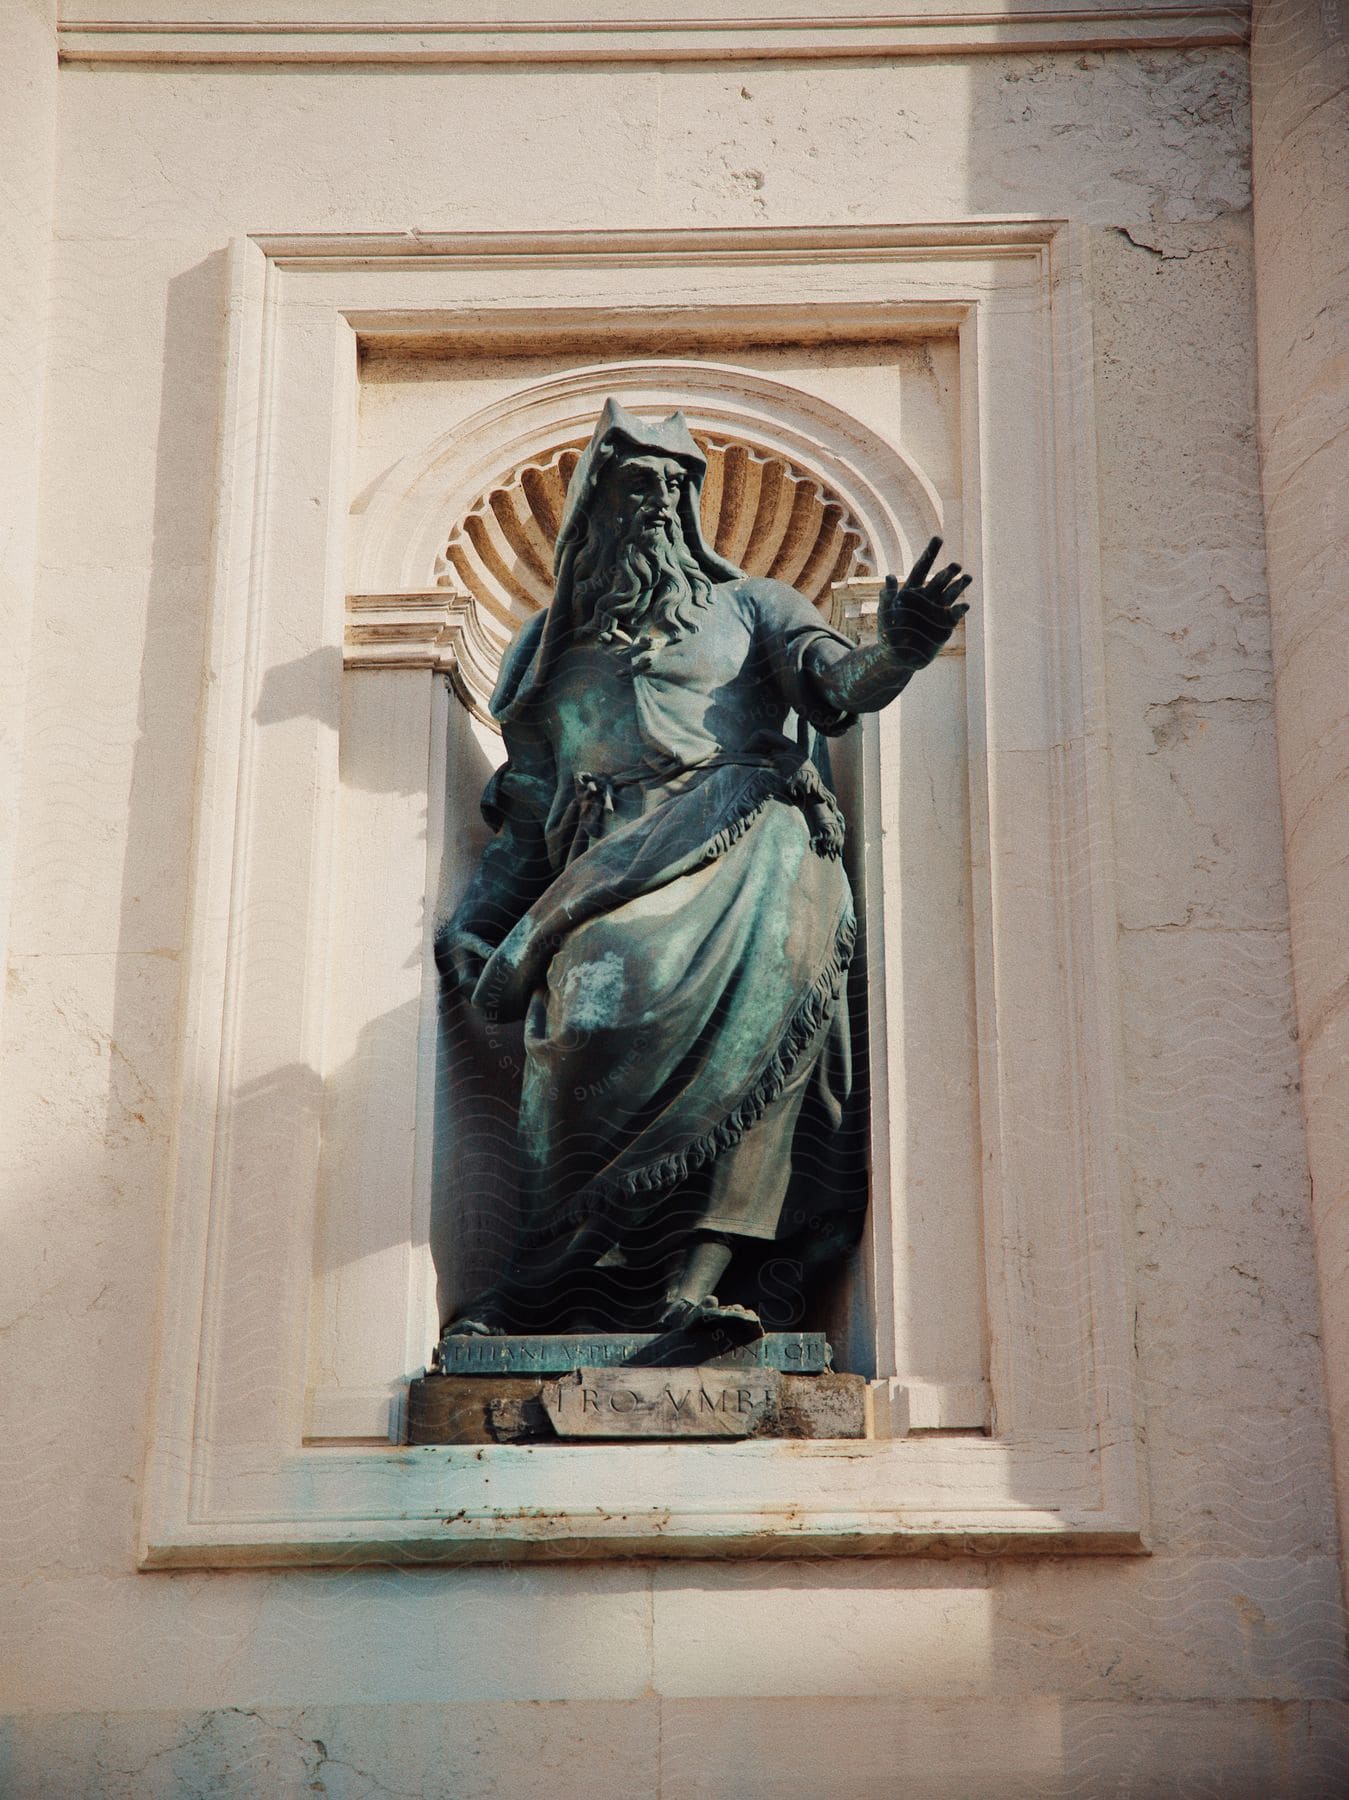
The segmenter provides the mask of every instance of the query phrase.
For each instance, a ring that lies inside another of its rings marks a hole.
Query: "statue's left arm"
[[[969,608],[959,599],[972,580],[955,562],[935,574],[930,574],[942,540],[934,536],[902,585],[893,575],[886,578],[880,600],[875,644],[843,651],[830,640],[820,640],[806,664],[809,677],[827,705],[847,715],[880,710],[897,697],[915,673],[933,661]]]

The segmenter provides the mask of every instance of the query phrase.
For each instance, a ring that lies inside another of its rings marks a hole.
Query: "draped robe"
[[[586,1222],[598,1223],[618,1246],[677,1204],[680,1226],[770,1243],[780,1232],[791,1173],[812,1148],[795,1142],[804,1099],[813,1091],[817,1116],[836,1128],[850,1083],[845,980],[855,929],[838,808],[806,746],[810,730],[834,736],[855,721],[825,702],[811,673],[852,650],[798,591],[773,580],[745,577],[718,583],[687,634],[659,645],[649,668],[637,673],[626,655],[537,615],[511,645],[493,702],[509,755],[484,794],[484,815],[497,832],[440,942],[480,941],[494,947],[471,996],[489,1020],[524,1019],[526,1060],[520,1111],[522,1247],[542,1245]]]

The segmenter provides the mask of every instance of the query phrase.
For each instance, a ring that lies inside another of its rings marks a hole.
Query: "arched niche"
[[[751,368],[690,360],[593,364],[523,384],[396,462],[353,508],[346,658],[348,668],[434,668],[448,674],[454,695],[444,721],[444,795],[436,912],[442,916],[454,906],[484,841],[475,806],[486,771],[502,754],[488,705],[510,636],[551,597],[553,547],[572,470],[609,395],[640,416],[661,417],[680,409],[709,460],[701,505],[704,533],[735,565],[797,585],[837,628],[861,637],[881,572],[906,567],[919,545],[946,523],[937,489],[909,455],[821,395]],[[514,1032],[492,1031],[453,998],[443,1005],[437,1036],[431,1231],[442,1313],[496,1272],[509,1249],[514,1188],[512,1118],[521,1065]],[[864,848],[871,836],[863,733],[833,746],[835,781],[853,826],[848,862],[864,921],[869,883]],[[874,1282],[865,1273],[816,1306],[812,1322],[829,1326],[845,1355],[869,1369],[875,1362]],[[860,962],[852,998],[861,1071],[871,1064],[872,1011]],[[865,1084],[859,1086],[856,1129],[867,1135]],[[869,1225],[863,1260],[875,1260]]]
[[[349,666],[433,666],[443,668],[474,718],[491,725],[488,702],[509,637],[550,597],[552,548],[568,478],[609,394],[640,415],[661,416],[681,409],[710,462],[703,497],[704,532],[722,553],[752,574],[771,574],[803,589],[838,628],[848,628],[848,584],[906,564],[917,546],[943,527],[943,507],[933,484],[899,448],[821,397],[751,369],[699,361],[640,361],[585,366],[521,387],[403,459],[354,508],[346,660]]]

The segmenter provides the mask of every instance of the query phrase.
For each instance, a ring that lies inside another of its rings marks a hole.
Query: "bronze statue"
[[[933,538],[904,584],[886,578],[875,644],[859,649],[831,629],[804,595],[773,579],[745,577],[704,542],[698,512],[706,463],[680,414],[649,424],[610,400],[572,478],[555,553],[555,598],[511,643],[492,703],[509,755],[484,794],[484,814],[497,833],[436,947],[443,976],[492,1019],[524,1019],[526,1061],[521,1099],[522,1221],[514,1261],[496,1285],[467,1304],[449,1330],[486,1333],[610,1327],[669,1332],[710,1326],[734,1338],[757,1335],[765,1268],[801,1237],[807,1213],[818,1253],[846,1250],[861,1215],[838,1201],[842,1229],[828,1231],[830,1148],[851,1084],[845,983],[856,927],[842,856],[844,827],[817,744],[888,704],[934,658],[966,610],[959,565],[930,574],[941,540]]]

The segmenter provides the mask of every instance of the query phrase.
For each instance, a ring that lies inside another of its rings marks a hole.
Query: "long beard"
[[[596,534],[578,551],[574,566],[575,617],[604,644],[628,646],[633,640],[658,634],[669,642],[697,629],[696,610],[710,604],[711,585],[689,550],[677,519],[668,526],[644,531],[617,542],[606,534]]]

